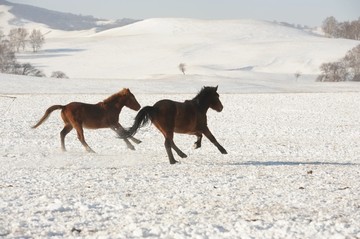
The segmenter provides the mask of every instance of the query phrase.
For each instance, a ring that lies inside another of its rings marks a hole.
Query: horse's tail
[[[32,128],[36,128],[44,122],[54,110],[62,109],[65,107],[61,105],[54,105],[48,108],[43,116],[36,125],[32,126]]]
[[[136,116],[133,124],[130,128],[126,129],[124,133],[119,137],[123,138],[127,138],[131,136],[135,135],[139,128],[144,126],[147,125],[154,115],[156,111],[156,109],[152,106],[146,106],[141,109]]]

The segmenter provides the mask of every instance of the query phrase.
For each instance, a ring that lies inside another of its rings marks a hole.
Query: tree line
[[[23,51],[25,51],[27,46],[30,46],[33,52],[39,51],[45,43],[45,39],[44,34],[42,34],[40,30],[35,29],[34,28],[30,34],[25,28],[14,28],[9,31],[8,35],[5,35],[3,31],[0,30],[0,72],[3,73],[34,76],[41,77],[45,77],[44,73],[29,63],[19,63],[16,58],[16,53]],[[51,77],[62,78],[68,78],[63,72],[57,71],[52,73]]]
[[[32,48],[33,52],[36,52],[41,49],[41,48],[45,42],[45,39],[44,34],[42,34],[40,30],[35,29],[34,28],[30,34],[27,29],[23,28],[13,28],[13,30],[12,28],[7,36],[1,31],[0,32],[0,39],[2,43],[8,43],[9,47],[16,51],[16,52],[20,52],[20,50],[25,51],[26,46],[28,45]]]
[[[29,63],[19,63],[16,58],[15,52],[25,51],[26,46],[30,45],[34,53],[40,50],[45,41],[44,37],[40,30],[34,29],[30,35],[26,28],[15,28],[10,30],[9,34],[5,35],[1,30],[0,33],[0,72],[5,73],[23,75],[28,75],[41,77],[45,76],[43,72],[37,69]]]
[[[326,18],[323,22],[321,27],[323,31],[327,37],[338,38],[343,38],[356,40],[360,40],[360,16],[357,20],[341,22],[338,22],[335,17],[331,16]]]
[[[321,74],[317,77],[317,81],[337,82],[342,81],[360,81],[360,45],[359,45],[348,51],[344,57],[337,61],[333,62],[323,63],[320,67]],[[336,38],[342,38],[356,40],[360,40],[360,17],[356,20],[351,21],[339,22],[333,16],[329,16],[323,21],[322,28],[323,31],[327,37]]]
[[[344,57],[338,61],[326,63],[324,63],[319,67],[322,73],[318,76],[317,81],[325,82],[325,81],[329,82],[350,81],[360,81],[360,44],[348,51]]]

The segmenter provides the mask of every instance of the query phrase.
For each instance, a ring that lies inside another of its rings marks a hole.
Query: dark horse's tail
[[[54,105],[48,108],[43,116],[36,125],[32,126],[32,128],[36,128],[44,122],[54,110],[62,109],[65,107],[61,105]]]
[[[127,138],[131,136],[134,136],[140,127],[142,127],[148,124],[152,119],[152,118],[156,112],[156,109],[152,106],[145,106],[139,111],[135,118],[133,125],[129,128],[125,130],[124,134],[123,134],[119,137],[123,138]]]

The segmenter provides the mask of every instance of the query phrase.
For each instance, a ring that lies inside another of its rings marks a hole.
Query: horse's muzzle
[[[219,105],[218,103],[214,109],[215,110],[218,112],[221,112],[223,110],[223,106],[220,102]]]

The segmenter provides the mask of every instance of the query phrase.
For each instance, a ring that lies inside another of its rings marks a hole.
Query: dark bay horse
[[[218,87],[203,87],[196,97],[191,100],[187,100],[182,103],[169,100],[160,100],[152,106],[143,107],[137,114],[133,125],[130,129],[126,130],[122,138],[124,138],[135,135],[135,134],[139,128],[147,124],[150,120],[161,132],[165,138],[165,147],[171,165],[177,163],[173,156],[171,148],[182,158],[188,157],[175,144],[173,140],[174,132],[178,133],[196,135],[197,139],[194,146],[197,148],[201,147],[201,140],[203,134],[217,147],[222,154],[227,154],[227,152],[217,141],[210,131],[207,125],[207,118],[206,114],[209,108],[216,110],[218,112],[222,112],[223,106],[219,99],[219,95],[217,92]]]
[[[136,111],[140,110],[140,105],[133,94],[131,93],[129,89],[124,89],[119,92],[96,104],[89,104],[78,102],[72,102],[66,105],[54,105],[48,108],[43,116],[36,125],[31,128],[36,128],[44,122],[54,110],[57,110],[61,109],[61,116],[65,125],[60,134],[61,140],[61,146],[63,151],[66,151],[65,144],[65,136],[74,128],[76,129],[78,138],[79,140],[88,152],[94,152],[86,142],[84,137],[83,128],[93,129],[104,128],[110,128],[119,135],[123,134],[124,129],[119,122],[119,114],[124,106]],[[128,139],[124,139],[128,148],[134,150],[134,146],[130,143]],[[129,137],[133,142],[137,144],[141,142],[133,137]]]

